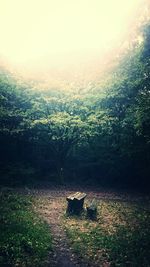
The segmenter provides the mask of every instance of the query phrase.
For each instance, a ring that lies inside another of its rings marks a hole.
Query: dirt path
[[[89,267],[88,263],[83,263],[80,258],[77,257],[73,252],[70,246],[69,246],[65,231],[62,222],[62,216],[64,216],[66,208],[65,203],[65,197],[59,197],[60,193],[56,192],[49,192],[48,196],[46,196],[47,194],[39,192],[40,197],[38,197],[36,208],[36,209],[45,221],[49,224],[52,236],[54,252],[49,254],[49,260],[46,267],[53,267],[51,266],[58,267]]]

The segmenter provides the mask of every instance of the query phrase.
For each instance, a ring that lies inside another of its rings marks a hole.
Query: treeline
[[[32,84],[26,84],[21,81],[15,79],[11,74],[4,70],[1,70],[0,79],[0,154],[1,183],[5,184],[20,184],[28,182],[32,182],[33,179],[46,180],[57,183],[72,182],[84,182],[84,184],[92,183],[101,185],[120,186],[146,187],[150,184],[149,180],[150,166],[150,45],[150,27],[148,24],[143,30],[143,42],[136,44],[130,49],[119,59],[119,63],[112,72],[106,75],[104,82],[96,86],[93,84],[88,87],[81,90],[64,90],[48,88],[47,90],[43,90]]]

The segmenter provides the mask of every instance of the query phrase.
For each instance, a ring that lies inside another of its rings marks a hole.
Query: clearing
[[[0,234],[0,246],[1,250],[0,257],[0,266],[21,267],[28,267],[32,266],[45,267],[132,267],[150,267],[150,199],[147,195],[121,192],[115,192],[110,190],[86,188],[51,187],[47,185],[45,188],[33,189],[18,189],[5,193],[1,192],[1,226],[3,230]],[[66,197],[78,191],[83,192],[87,194],[84,204],[84,211],[79,215],[68,216],[66,213],[67,204]],[[91,220],[87,216],[86,208],[93,200],[96,204],[97,208],[97,217]]]
[[[48,189],[32,190],[27,192],[35,197],[35,209],[50,226],[53,242],[54,252],[50,254],[50,259],[51,265],[64,267],[85,266],[97,267],[120,266],[127,266],[146,267],[150,266],[150,198],[141,194],[135,194],[119,193],[111,191],[76,188],[72,190],[64,187],[60,189]],[[85,211],[79,216],[67,216],[66,212],[67,204],[66,197],[71,194],[75,193],[77,191],[85,192],[88,196],[85,200],[85,207],[94,199],[96,200],[98,208],[98,215],[96,220],[94,221],[88,219]]]

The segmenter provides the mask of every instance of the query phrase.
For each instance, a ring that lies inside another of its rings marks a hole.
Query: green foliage
[[[3,190],[0,194],[0,212],[1,216],[0,223],[1,232],[0,233],[0,267],[9,266],[11,267],[16,266],[43,266],[44,262],[46,259],[48,251],[52,249],[52,242],[48,227],[48,226],[41,221],[33,211],[32,206],[32,200],[31,198],[15,194],[7,190]]]
[[[22,81],[16,79],[9,73],[5,71],[1,71],[0,78],[0,141],[1,147],[0,159],[3,166],[19,164],[29,165],[43,176],[57,176],[62,183],[64,179],[72,176],[76,178],[95,181],[101,184],[119,184],[133,186],[145,187],[149,184],[150,158],[150,81],[149,39],[150,33],[148,23],[143,30],[143,42],[134,44],[123,55],[118,55],[119,63],[114,65],[114,68],[108,71],[102,79],[93,83],[81,90],[72,87],[68,90],[57,89],[43,90],[42,87],[34,83],[26,84]]]

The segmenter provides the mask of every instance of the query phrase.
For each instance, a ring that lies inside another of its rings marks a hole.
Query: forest
[[[38,181],[48,181],[56,184],[71,183],[96,184],[100,185],[117,186],[148,189],[149,182],[150,162],[150,92],[149,88],[150,84],[149,78],[150,74],[150,25],[148,23],[141,26],[137,35],[133,37],[125,51],[118,52],[116,57],[104,73],[101,78],[93,82],[89,82],[87,86],[70,84],[67,84],[52,88],[45,87],[36,81],[31,80],[27,81],[21,79],[1,66],[0,81],[0,157],[1,183],[4,185],[17,185],[26,184]],[[137,36],[141,36],[142,40],[141,43]]]
[[[150,199],[149,195],[150,187],[150,22],[149,15],[150,8],[144,8],[144,3],[149,4],[147,0],[141,1],[141,11],[126,22],[127,31],[123,39],[113,45],[113,41],[107,55],[106,49],[101,56],[92,51],[93,59],[88,55],[84,63],[78,61],[76,54],[68,61],[66,50],[72,45],[72,49],[80,44],[82,53],[85,44],[89,48],[87,40],[93,44],[95,49],[106,40],[101,39],[115,34],[112,29],[110,22],[116,26],[115,16],[121,18],[132,5],[130,1],[113,1],[87,1],[55,1],[26,1],[10,0],[0,3],[0,24],[1,34],[0,55],[0,267],[150,267]],[[44,64],[55,64],[54,69],[42,69],[43,65],[40,52],[47,53],[44,59]],[[26,76],[20,62],[25,59],[26,65]],[[59,48],[63,51],[65,60],[56,58],[61,55]],[[37,53],[39,58],[34,66],[32,61]],[[4,21],[5,30],[1,26]],[[101,15],[103,20],[97,20]],[[35,78],[32,72],[37,72]],[[107,13],[103,17],[103,10]],[[8,58],[4,59],[8,52]],[[69,64],[73,59],[73,65]],[[111,13],[112,18],[108,20]]]

